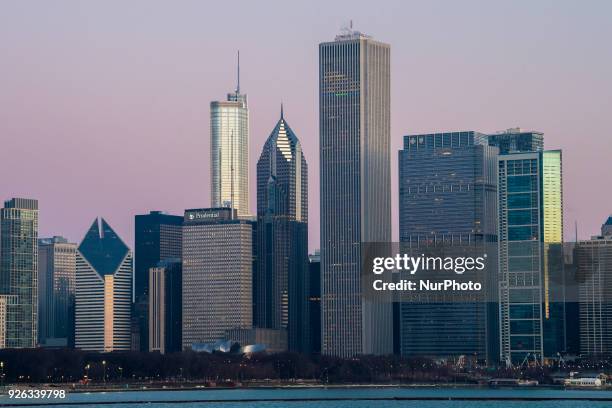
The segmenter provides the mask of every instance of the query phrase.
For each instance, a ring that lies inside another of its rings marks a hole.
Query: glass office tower
[[[0,293],[10,297],[6,304],[6,330],[5,343],[7,348],[30,348],[36,346],[38,338],[38,278],[38,201],[33,199],[14,198],[4,202],[4,208],[0,209]]]
[[[149,349],[149,342],[148,338],[149,330],[148,324],[149,320],[148,303],[149,295],[148,291],[149,279],[149,269],[156,266],[161,261],[169,259],[181,258],[183,216],[165,214],[159,211],[152,211],[148,214],[135,215],[135,294],[134,315],[138,328],[138,341],[140,351],[145,351]]]
[[[499,287],[500,309],[500,358],[508,364],[529,361],[543,361],[545,357],[552,357],[564,349],[564,298],[562,242],[563,238],[561,150],[540,152],[506,154],[499,157],[499,266],[500,280]]]
[[[308,183],[307,165],[299,140],[285,120],[281,106],[281,116],[265,144],[257,164],[257,255],[258,265],[254,282],[254,325],[260,328],[281,329],[287,330],[289,351],[309,353],[308,296]]]
[[[76,263],[76,244],[70,243],[63,237],[56,236],[51,238],[40,239],[38,245],[38,258],[39,328],[39,341],[42,346],[74,346],[74,306]]]
[[[228,93],[226,101],[215,101],[210,103],[211,125],[211,208],[225,207],[236,209],[241,217],[250,215],[249,190],[249,114],[247,102],[247,94],[240,94],[240,71],[238,58],[238,77],[236,89],[233,93]]]
[[[402,251],[411,251],[419,255],[424,251],[464,251],[472,256],[494,255],[497,238],[496,212],[497,188],[496,170],[498,148],[488,145],[486,135],[471,131],[412,135],[404,136],[404,149],[399,151],[399,211],[400,243]],[[490,359],[496,348],[493,343],[497,340],[496,318],[488,315],[494,311],[490,309],[486,292],[472,298],[456,299],[448,296],[445,302],[436,302],[426,299],[399,303],[399,351],[404,355],[425,355],[435,357],[457,357],[461,355],[475,356],[479,359]],[[493,279],[496,275],[496,268],[489,264],[488,273]],[[496,285],[487,289],[496,289]]]
[[[157,351],[162,354],[182,351],[182,345],[181,337],[182,331],[182,263],[180,258],[171,258],[159,262],[156,266],[149,269],[149,291],[148,295],[149,313],[148,335],[149,343],[148,351]]]
[[[322,354],[349,357],[359,354],[387,354],[392,352],[392,308],[390,304],[375,304],[363,298],[361,284],[361,244],[365,242],[389,242],[391,237],[390,168],[390,46],[355,31],[345,30],[331,42],[319,44],[320,187],[321,230],[322,318]]]
[[[309,311],[310,337],[310,341],[311,353],[318,354],[321,352],[321,286],[320,263],[320,251],[316,250],[314,253],[309,255]]]

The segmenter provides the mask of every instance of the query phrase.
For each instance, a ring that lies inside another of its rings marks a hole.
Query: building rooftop
[[[79,251],[91,266],[102,276],[115,273],[129,251],[129,249],[105,220],[96,218],[92,224],[78,248]]]

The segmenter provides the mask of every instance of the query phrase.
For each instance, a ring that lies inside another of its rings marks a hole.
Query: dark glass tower
[[[473,256],[481,256],[489,252],[495,253],[497,236],[496,207],[497,194],[496,165],[498,149],[488,145],[486,135],[471,131],[460,132],[412,135],[404,136],[404,148],[399,153],[399,209],[400,241],[403,247],[413,248],[417,252],[430,250],[467,251]],[[488,317],[495,310],[483,293],[481,298],[463,299],[450,298],[448,302],[399,303],[399,332],[400,352],[406,355],[426,355],[440,357],[467,355],[482,359],[488,356],[497,360],[496,349],[489,349],[497,344],[496,317]],[[488,262],[489,276],[496,277],[495,261]],[[487,290],[497,292],[497,286],[490,281]]]
[[[321,285],[320,262],[320,252],[315,250],[315,253],[309,256],[309,279],[310,283],[309,308],[310,333],[311,353],[321,353]]]
[[[331,42],[319,44],[320,194],[321,267],[322,349],[323,354],[347,357],[363,354],[389,354],[393,352],[392,331],[392,308],[390,304],[375,304],[364,299],[361,284],[362,262],[362,244],[369,242],[389,242],[391,237],[390,136],[390,46],[356,31],[345,30]]]
[[[175,258],[158,262],[157,266],[149,269],[149,351],[158,351],[162,354],[181,351],[182,345],[182,264],[181,259]]]
[[[139,335],[139,350],[144,351],[148,350],[149,345],[148,332],[148,299],[149,269],[156,266],[161,261],[176,258],[181,258],[182,232],[183,217],[165,214],[159,211],[152,211],[148,214],[135,216],[135,317]]]
[[[265,144],[257,164],[257,242],[258,266],[254,286],[255,306],[254,310],[255,326],[263,328],[280,329],[287,329],[289,351],[309,352],[308,287],[308,191],[307,164],[298,139],[285,120],[281,106],[281,116]]]
[[[39,340],[41,346],[74,346],[74,308],[76,261],[76,244],[70,243],[63,237],[55,236],[54,237],[40,239],[38,245],[38,262],[39,328]]]

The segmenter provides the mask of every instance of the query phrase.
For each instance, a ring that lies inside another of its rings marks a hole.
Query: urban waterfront
[[[612,399],[612,393],[608,391],[590,390],[572,390],[541,388],[523,388],[493,389],[489,388],[403,387],[360,387],[331,387],[235,389],[168,391],[89,392],[69,393],[65,399],[46,399],[42,400],[24,399],[10,399],[5,393],[0,398],[0,406],[79,406],[102,405],[111,405],[115,407],[162,407],[180,405],[186,407],[206,406],[239,407],[276,407],[287,406],[299,408],[304,407],[370,407],[374,405],[380,407],[470,407],[474,406],[489,407],[523,407],[527,406],[550,407],[599,407],[610,406]]]

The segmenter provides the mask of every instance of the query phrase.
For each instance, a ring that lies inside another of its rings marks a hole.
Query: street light
[[[1,386],[4,387],[4,379],[5,375],[4,374],[4,362],[2,361],[0,361],[0,366],[1,372],[0,377],[1,375]]]
[[[106,385],[106,361],[104,360],[102,361],[103,367],[103,380]]]

